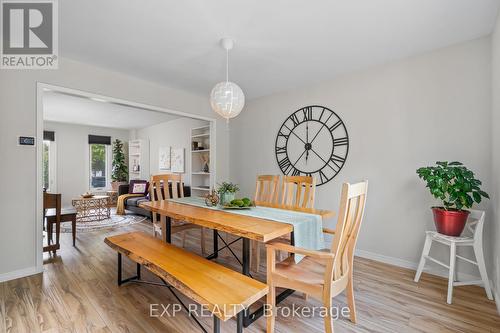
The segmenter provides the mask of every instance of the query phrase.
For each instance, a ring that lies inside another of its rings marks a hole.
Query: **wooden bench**
[[[105,238],[105,243],[118,252],[118,284],[120,285],[126,282],[149,282],[141,280],[140,268],[143,266],[160,278],[179,301],[172,288],[176,289],[195,302],[204,306],[213,314],[214,321],[213,332],[220,332],[220,320],[225,321],[236,316],[237,322],[237,332],[243,332],[243,310],[268,293],[268,286],[263,283],[175,246],[142,232],[133,232]],[[121,263],[122,254],[137,263],[137,276],[122,280]],[[200,327],[206,332],[202,325],[193,317]],[[188,308],[181,302],[185,309]]]

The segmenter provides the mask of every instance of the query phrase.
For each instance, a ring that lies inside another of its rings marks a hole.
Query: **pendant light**
[[[212,90],[210,96],[210,103],[213,110],[229,122],[229,119],[237,116],[243,109],[245,101],[245,97],[243,92],[237,84],[229,81],[229,67],[228,63],[229,51],[233,48],[234,44],[233,40],[228,38],[223,38],[220,42],[222,48],[226,50],[226,80],[222,82],[217,83]]]

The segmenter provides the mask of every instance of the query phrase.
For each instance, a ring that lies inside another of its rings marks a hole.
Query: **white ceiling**
[[[252,1],[234,0],[150,0],[146,1],[100,0],[80,0],[76,1],[60,1],[60,45],[61,55],[203,94],[208,95],[213,85],[224,78],[225,52],[218,47],[219,38],[228,36],[235,39],[235,48],[230,55],[230,79],[240,85],[249,99],[330,79],[338,74],[405,57],[486,35],[491,32],[500,4],[498,0],[259,0]]]
[[[53,91],[45,91],[43,95],[43,119],[47,121],[51,121],[83,125],[123,129],[133,129],[142,128],[179,118],[179,116],[161,112],[157,112],[123,105],[89,99],[89,98],[65,94]]]

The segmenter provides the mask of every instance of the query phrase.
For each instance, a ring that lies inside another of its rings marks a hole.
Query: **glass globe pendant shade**
[[[228,120],[231,118],[236,117],[242,110],[244,106],[245,102],[245,97],[243,92],[241,88],[236,84],[232,82],[228,81],[224,81],[219,83],[215,85],[211,92],[210,97],[210,101],[212,109],[217,113],[224,118]]]

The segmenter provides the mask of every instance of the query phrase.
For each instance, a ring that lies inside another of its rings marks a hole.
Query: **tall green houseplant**
[[[128,178],[128,168],[125,162],[125,156],[123,150],[123,143],[120,139],[113,140],[113,150],[112,171],[111,178],[114,183],[127,182]]]

